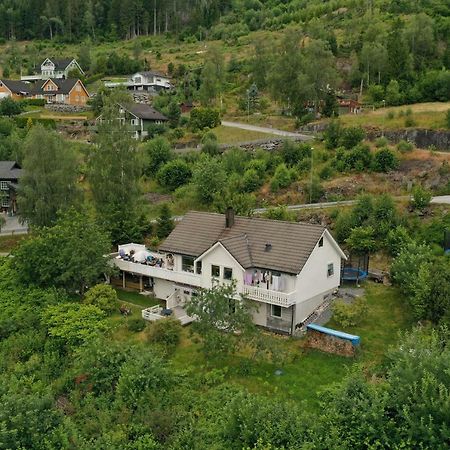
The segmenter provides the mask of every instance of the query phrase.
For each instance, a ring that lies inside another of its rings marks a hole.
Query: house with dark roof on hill
[[[148,127],[152,125],[160,125],[166,123],[169,119],[150,105],[149,104],[131,103],[128,103],[119,104],[118,114],[119,114],[118,120],[123,124],[127,124],[130,130],[135,138],[141,140],[148,136]],[[97,119],[98,123],[103,121],[102,114]]]
[[[30,81],[45,80],[50,78],[61,79],[65,79],[69,78],[71,73],[78,72],[79,76],[84,75],[84,72],[78,63],[75,58],[47,58],[40,64],[40,73],[36,73],[35,75],[23,76],[21,78],[22,81]]]
[[[34,86],[22,81],[2,79],[0,81],[0,100],[7,97],[10,97],[15,100],[19,100],[31,96],[31,92]]]
[[[257,325],[279,332],[291,334],[308,319],[313,312],[324,303],[340,285],[341,260],[347,258],[325,226],[311,224],[280,221],[259,218],[235,216],[232,209],[228,209],[226,215],[203,212],[190,212],[186,214],[156,252],[148,250],[144,245],[134,244],[121,245],[112,260],[120,272],[120,277],[111,281],[124,287],[147,291],[165,302],[164,310],[157,306],[143,311],[143,317],[148,320],[158,320],[169,311],[184,324],[193,321],[184,313],[183,304],[201,289],[209,289],[217,283],[236,283],[237,293],[245,295],[256,307],[252,318]]]
[[[58,79],[48,79],[42,82],[37,82],[32,91],[31,92],[33,98],[37,98],[46,99],[47,103],[54,103],[78,106],[85,106],[90,97],[89,93],[80,79]]]
[[[0,161],[0,195],[1,211],[6,213],[15,214],[17,211],[16,195],[19,181],[22,176],[23,172],[19,164],[14,161]]]

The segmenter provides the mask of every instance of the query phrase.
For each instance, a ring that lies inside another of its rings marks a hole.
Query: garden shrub
[[[143,318],[137,317],[132,317],[127,319],[127,327],[129,331],[134,332],[140,332],[144,330],[146,326],[146,322]]]
[[[387,146],[389,142],[387,138],[383,136],[377,138],[375,142],[375,146],[378,148],[382,148]]]
[[[161,167],[157,173],[157,179],[159,184],[163,187],[171,191],[175,190],[181,186],[188,183],[192,176],[192,172],[189,165],[183,160],[179,159],[175,159],[166,163]]]
[[[288,169],[284,163],[282,163],[276,168],[275,173],[272,179],[271,184],[271,190],[275,192],[279,190],[287,187],[291,184],[292,178],[292,172]]]
[[[396,169],[399,165],[399,161],[395,154],[388,148],[384,148],[376,152],[374,158],[373,163],[373,167],[374,171],[379,172],[388,172]]]
[[[359,324],[365,319],[367,315],[368,309],[366,301],[363,297],[357,297],[352,303],[348,303],[342,300],[336,300],[333,305],[333,318],[337,324],[345,329],[351,327],[357,326]]]
[[[339,142],[343,147],[349,150],[356,146],[363,141],[366,135],[362,127],[352,127],[344,128],[341,135]]]
[[[179,344],[181,339],[182,326],[178,319],[168,317],[152,323],[146,333],[148,341],[162,346],[167,353],[172,353]]]
[[[401,153],[412,151],[414,147],[414,145],[408,141],[402,140],[398,142],[397,147],[398,151],[403,152]]]
[[[336,152],[335,158],[333,163],[336,169],[340,171],[346,171],[355,170],[357,171],[370,170],[372,165],[372,160],[373,158],[368,145],[361,144],[350,150],[346,150],[343,148],[339,148]]]
[[[262,176],[258,174],[258,172],[254,169],[247,169],[243,176],[243,188],[245,192],[251,192],[255,191],[260,188],[263,182],[263,180]]]
[[[419,185],[418,185],[413,188],[412,193],[411,201],[410,202],[411,206],[415,209],[422,210],[426,208],[430,203],[432,196],[431,192]]]
[[[103,284],[99,284],[94,286],[88,290],[83,299],[83,303],[90,305],[94,305],[106,313],[111,314],[118,306],[118,298],[116,290],[109,285]]]

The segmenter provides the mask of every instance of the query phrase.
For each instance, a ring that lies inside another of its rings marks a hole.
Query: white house
[[[106,81],[104,86],[109,87],[125,86],[128,90],[137,91],[145,91],[151,93],[157,93],[163,90],[167,90],[172,88],[171,79],[168,77],[160,73],[152,71],[144,71],[133,74],[127,81],[120,82],[114,82]]]
[[[308,318],[340,285],[341,261],[346,256],[326,228],[318,225],[235,216],[230,208],[225,215],[201,212],[188,212],[161,246],[158,253],[148,251],[143,245],[131,244],[119,246],[119,253],[114,255],[114,263],[120,271],[119,283],[123,286],[152,292],[159,299],[166,300],[166,305],[184,324],[190,320],[183,311],[183,303],[200,289],[209,289],[216,283],[228,283],[235,279],[237,292],[244,294],[255,303],[254,322],[262,327],[290,334]],[[152,321],[161,317],[161,310],[157,307],[144,312],[144,317]]]
[[[26,76],[22,76],[21,79],[23,81],[29,81],[46,80],[50,78],[59,79],[68,79],[72,71],[77,71],[80,75],[84,75],[84,73],[77,61],[73,58],[64,59],[46,58],[41,64],[40,68],[41,72],[34,75]]]

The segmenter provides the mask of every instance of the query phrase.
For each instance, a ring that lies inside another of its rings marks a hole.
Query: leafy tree
[[[158,137],[147,142],[144,147],[144,151],[147,159],[145,166],[145,173],[149,176],[154,177],[162,166],[168,162],[173,158],[173,152],[169,143],[164,137]]]
[[[38,125],[31,128],[23,145],[24,158],[22,166],[24,170],[24,175],[21,180],[19,191],[18,201],[21,217],[31,225],[39,227],[51,225],[55,223],[58,211],[66,210],[76,203],[79,198],[79,191],[77,185],[77,159],[73,147],[62,140],[56,133]]]
[[[199,295],[191,298],[186,305],[186,311],[189,316],[196,317],[196,321],[192,323],[192,331],[198,335],[201,339],[202,350],[207,357],[222,355],[236,351],[238,347],[244,345],[249,339],[253,337],[256,330],[252,320],[252,310],[249,301],[242,295],[237,295],[234,283],[229,284],[217,285],[208,290],[201,291]],[[233,335],[239,331],[239,340]]]
[[[183,160],[179,159],[175,159],[170,161],[165,164],[158,170],[157,175],[157,179],[159,183],[162,187],[166,188],[171,191],[175,190],[179,187],[183,185],[188,183],[191,179],[192,173],[190,166]]]
[[[141,236],[142,222],[139,201],[140,196],[139,183],[139,177],[142,172],[142,159],[136,149],[136,141],[132,138],[128,128],[116,119],[119,106],[112,97],[103,109],[102,122],[99,126],[95,144],[91,152],[88,164],[88,179],[91,187],[93,202],[100,223],[110,234],[114,243],[117,243],[137,239]]]
[[[158,238],[162,239],[168,236],[174,228],[174,224],[169,206],[167,204],[163,204],[161,208],[159,217],[157,219],[156,233]]]
[[[400,87],[398,81],[394,80],[391,80],[386,88],[386,103],[389,105],[393,105],[393,106],[401,104],[403,99],[401,94],[400,91]]]
[[[111,245],[108,236],[92,219],[84,214],[71,209],[59,218],[54,227],[41,229],[37,234],[23,241],[14,253],[13,266],[22,282],[26,284],[32,284],[44,287],[54,286],[65,289],[70,292],[78,292],[83,294],[87,286],[92,286],[105,274],[111,273],[111,268],[105,255],[111,251]]]
[[[0,383],[0,399],[2,406],[0,410],[1,435],[0,442],[3,448],[13,449],[38,448],[44,448],[46,437],[62,420],[62,415],[54,407],[54,401],[50,387],[41,381],[34,380],[33,376],[20,376],[12,374],[8,377],[3,374]]]
[[[6,97],[0,101],[0,116],[14,116],[20,114],[23,110],[23,108],[21,104],[17,101],[16,101],[9,97]]]
[[[224,185],[226,180],[226,175],[220,160],[217,158],[210,157],[209,155],[203,155],[194,166],[193,171],[193,176],[192,180],[195,188],[198,199],[205,204],[210,204],[214,199],[215,195],[222,191]]]
[[[210,108],[194,108],[191,112],[190,116],[190,120],[189,124],[193,131],[200,131],[206,128],[214,128],[220,125],[220,114],[217,110]]]
[[[417,279],[419,271],[421,267],[430,263],[431,259],[431,249],[427,246],[413,241],[401,249],[397,256],[393,261],[391,267],[391,276],[394,282],[399,285],[401,289],[406,296],[409,296],[413,294],[415,280]]]
[[[93,339],[110,328],[105,318],[105,313],[100,309],[93,305],[85,305],[77,303],[64,303],[59,305],[49,306],[43,313],[43,320],[48,330],[48,334],[52,337],[61,339],[70,346],[76,346]]]
[[[374,252],[376,250],[377,246],[374,236],[374,229],[370,226],[365,227],[357,227],[352,229],[349,236],[345,241],[351,252],[357,254],[366,254]]]
[[[116,310],[118,305],[118,298],[117,293],[114,288],[109,285],[103,284],[98,284],[89,289],[86,293],[83,299],[83,303],[89,305],[93,305],[97,307],[101,310],[109,314]]]
[[[304,184],[304,189],[306,198],[308,202],[315,203],[319,202],[323,196],[325,192],[319,177],[318,178],[315,174],[312,179]]]
[[[243,193],[238,193],[228,188],[225,192],[221,192],[216,194],[214,199],[213,206],[216,211],[223,214],[228,207],[232,207],[236,214],[240,216],[251,216],[256,206],[256,198],[253,194]]]
[[[395,257],[399,254],[403,247],[404,247],[411,243],[412,239],[408,230],[400,225],[395,228],[390,230],[388,233],[386,241],[386,245],[390,255]]]

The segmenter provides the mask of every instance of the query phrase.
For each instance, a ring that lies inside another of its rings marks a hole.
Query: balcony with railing
[[[201,276],[188,271],[176,270],[173,260],[170,255],[165,255],[148,251],[144,245],[136,244],[128,244],[119,247],[119,252],[111,255],[113,264],[119,269],[125,272],[143,276],[162,279],[178,283],[199,287],[201,286]]]
[[[291,292],[287,293],[273,290],[265,289],[261,287],[248,285],[243,285],[243,294],[252,300],[277,305],[284,307],[289,307],[296,303],[295,296],[296,292]]]

